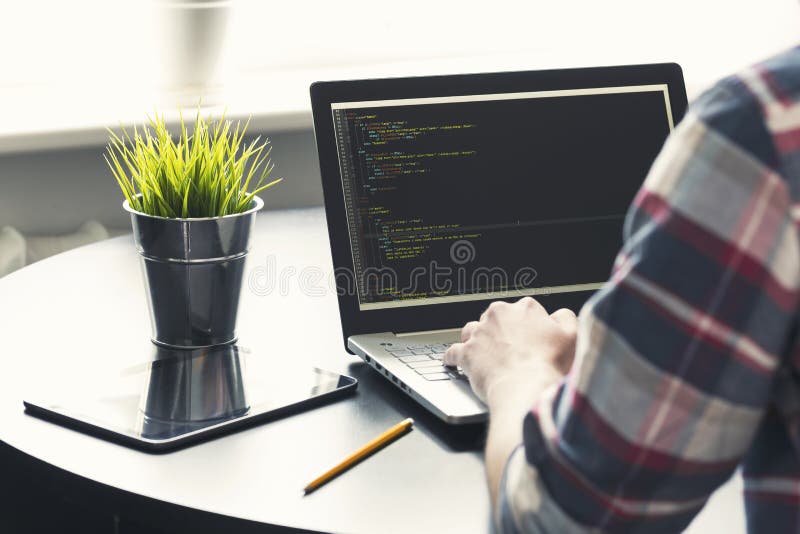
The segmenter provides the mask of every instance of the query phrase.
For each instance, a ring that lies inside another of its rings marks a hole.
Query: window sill
[[[310,69],[289,69],[248,74],[229,84],[208,109],[210,113],[217,114],[225,110],[228,117],[235,119],[252,117],[249,131],[271,133],[312,129],[309,86],[315,80],[346,79],[554,68],[675,61],[683,65],[690,99],[719,77],[739,69],[756,58],[733,58],[705,57],[706,65],[695,53],[677,50],[670,58],[631,50],[593,54],[587,51],[554,51],[532,50],[514,53],[476,55],[390,63],[380,63]],[[108,138],[106,128],[143,122],[148,113],[163,112],[170,124],[178,120],[177,106],[169,103],[165,95],[135,87],[89,88],[77,86],[66,87],[60,86],[0,88],[0,102],[11,103],[0,127],[0,155],[45,150],[54,150],[105,145]],[[186,114],[193,114],[193,104],[183,107]]]

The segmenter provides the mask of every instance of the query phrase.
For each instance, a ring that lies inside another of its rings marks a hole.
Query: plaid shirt
[[[626,218],[624,246],[617,259],[610,281],[589,301],[580,314],[576,361],[563,383],[545,393],[524,420],[524,443],[508,458],[501,491],[499,520],[503,531],[557,532],[614,531],[658,533],[683,530],[719,487],[741,466],[744,478],[746,518],[750,532],[800,532],[800,343],[798,337],[798,305],[800,294],[800,47],[721,82],[698,100],[665,145]]]

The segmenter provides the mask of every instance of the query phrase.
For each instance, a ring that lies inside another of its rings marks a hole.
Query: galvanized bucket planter
[[[254,197],[251,209],[243,213],[210,218],[173,219],[148,215],[131,209],[126,199],[123,208],[130,213],[136,245],[140,254],[152,325],[152,341],[161,346],[186,349],[216,346],[237,342],[236,323],[246,258],[256,214],[264,206],[260,197]]]

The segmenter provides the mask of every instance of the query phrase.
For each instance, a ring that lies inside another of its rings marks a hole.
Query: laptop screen
[[[331,104],[354,270],[353,275],[360,311],[556,293],[596,291],[608,277],[617,251],[621,245],[624,215],[674,124],[667,84],[336,103]]]

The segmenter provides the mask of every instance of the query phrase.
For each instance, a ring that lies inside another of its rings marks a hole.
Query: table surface
[[[323,212],[320,208],[261,213],[258,218],[242,300],[239,323],[240,341],[261,357],[292,359],[358,377],[360,382],[357,394],[316,409],[164,455],[151,455],[75,432],[23,414],[22,400],[30,390],[91,370],[119,370],[143,361],[130,347],[139,347],[148,340],[149,322],[138,260],[129,235],[76,249],[30,266],[0,280],[0,319],[4,345],[0,383],[0,440],[47,463],[97,482],[164,502],[267,524],[336,532],[486,532],[492,527],[479,442],[482,429],[457,429],[441,423],[343,349]],[[308,481],[383,430],[406,417],[415,417],[416,429],[313,494],[303,497],[301,490]],[[744,532],[739,477],[724,486],[689,529],[693,532]]]

